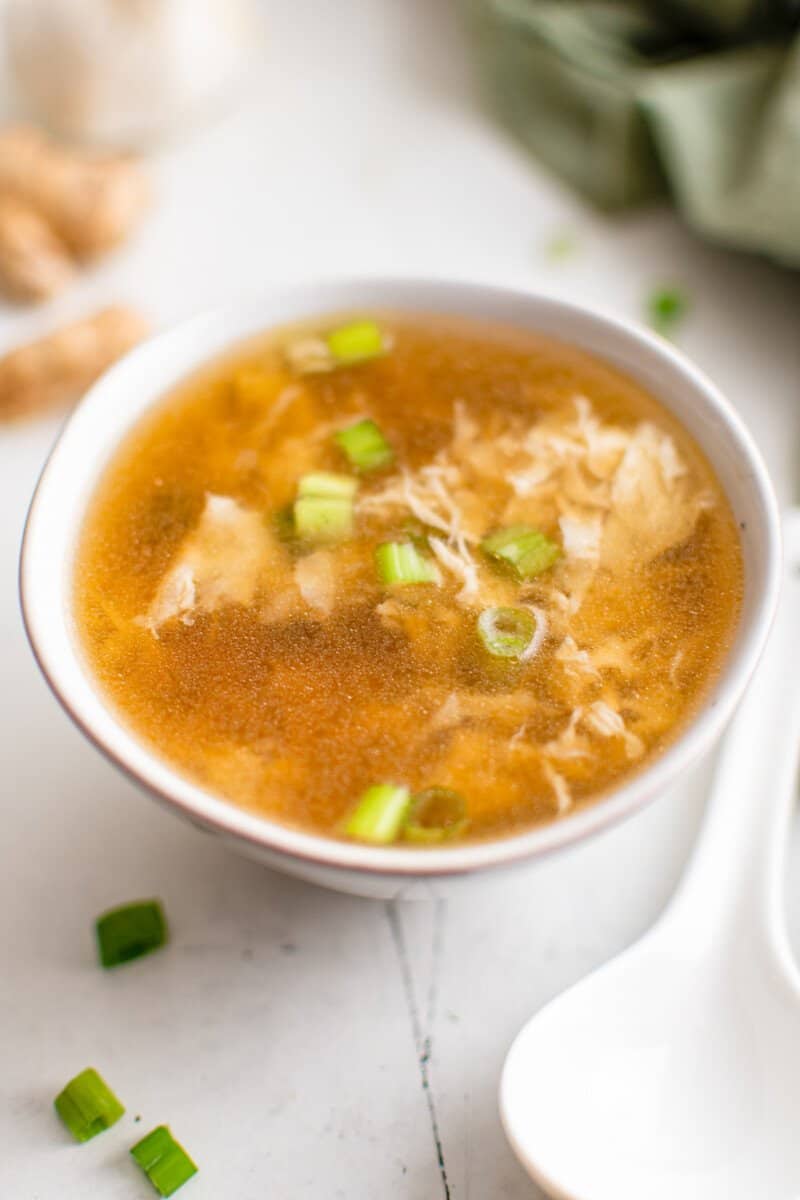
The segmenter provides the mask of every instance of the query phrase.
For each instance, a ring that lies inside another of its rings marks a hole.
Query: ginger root
[[[98,154],[56,144],[32,127],[14,126],[0,132],[0,191],[27,203],[41,214],[77,257],[90,257],[113,247],[127,236],[146,208],[149,197],[145,177],[133,159]]]
[[[75,275],[76,266],[66,247],[46,220],[26,203],[11,196],[0,194],[0,286],[5,293],[20,301],[42,300],[54,295],[65,287]]]
[[[78,399],[83,391],[111,364],[145,336],[148,326],[140,314],[128,308],[111,307],[10,352],[0,359],[0,420],[38,414],[64,407]]]

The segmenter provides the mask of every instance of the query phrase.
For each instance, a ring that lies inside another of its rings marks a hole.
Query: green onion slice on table
[[[558,545],[539,530],[525,525],[515,525],[497,531],[481,540],[481,548],[485,554],[503,566],[511,570],[520,579],[532,578],[546,570],[556,562],[561,553]]]
[[[55,1099],[54,1106],[60,1118],[77,1141],[86,1142],[116,1123],[125,1112],[124,1107],[95,1069],[90,1067],[82,1071],[69,1082]]]
[[[146,1175],[160,1196],[167,1197],[174,1193],[198,1171],[197,1167],[179,1143],[174,1140],[168,1127],[162,1125],[155,1128],[135,1145],[129,1152]]]
[[[647,313],[649,324],[664,337],[668,338],[677,331],[687,315],[690,306],[687,295],[678,287],[665,287],[654,290],[649,297],[647,303]]]
[[[103,914],[96,920],[96,933],[100,961],[103,967],[109,968],[151,953],[165,944],[168,939],[168,928],[162,906],[158,900],[153,899],[124,905]]]
[[[412,542],[388,542],[380,545],[375,552],[376,566],[380,580],[385,584],[398,584],[403,585],[421,583],[438,583],[440,578],[438,570],[434,563],[422,554]]]
[[[333,439],[344,453],[352,467],[363,472],[373,471],[389,465],[394,459],[394,452],[376,423],[371,418],[365,418],[335,433]]]
[[[363,793],[357,805],[344,824],[344,833],[357,840],[377,845],[384,845],[395,841],[400,832],[409,809],[410,793],[407,787],[391,784],[374,785]]]
[[[447,788],[434,786],[417,793],[412,797],[403,833],[406,840],[419,843],[437,843],[460,835],[467,826],[466,802],[458,792]]]

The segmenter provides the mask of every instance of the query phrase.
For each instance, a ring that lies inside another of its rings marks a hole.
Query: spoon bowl
[[[655,935],[551,1004],[525,1028],[515,1043],[504,1074],[502,1092],[504,1123],[512,1145],[529,1172],[550,1195],[568,1200],[756,1200],[794,1200],[800,1178],[800,1145],[795,1118],[800,1108],[800,990],[766,962],[749,962],[746,947],[720,947],[715,962],[702,964],[669,948]]]
[[[800,732],[800,511],[786,519],[786,572],[782,602],[767,653],[731,727],[718,766],[701,841],[675,898],[653,930],[628,951],[549,1004],[524,1027],[508,1054],[501,1085],[501,1115],[510,1142],[524,1166],[549,1195],[566,1200],[793,1200],[800,1194],[800,981],[786,937],[781,892],[783,853],[793,797]]]

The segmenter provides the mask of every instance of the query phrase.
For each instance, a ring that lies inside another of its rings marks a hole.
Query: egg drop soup
[[[665,749],[697,711],[721,667],[736,630],[743,584],[739,536],[727,499],[703,454],[677,422],[640,385],[597,358],[533,332],[437,316],[374,314],[332,317],[266,334],[186,381],[138,422],[106,469],[82,530],[74,571],[79,636],[93,673],[119,716],[151,749],[189,779],[234,804],[299,829],[374,844],[429,844],[509,835],[595,802]]]

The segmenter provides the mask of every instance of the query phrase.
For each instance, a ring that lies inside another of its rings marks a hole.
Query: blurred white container
[[[61,136],[102,145],[139,148],[213,110],[247,74],[261,30],[255,0],[6,0],[5,10],[8,62],[17,108]]]

